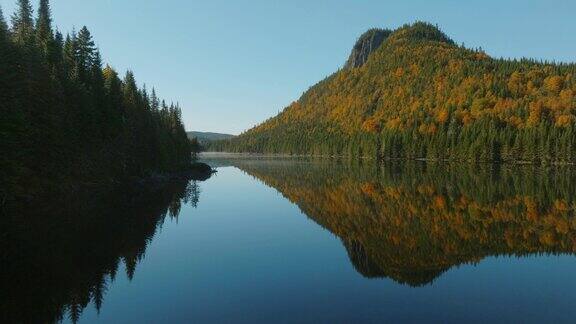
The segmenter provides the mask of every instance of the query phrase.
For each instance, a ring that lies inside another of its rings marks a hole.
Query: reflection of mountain
[[[432,267],[425,269],[420,268],[412,269],[408,267],[397,269],[391,267],[387,267],[374,260],[372,255],[368,254],[361,242],[357,241],[347,241],[343,239],[343,244],[346,249],[351,262],[355,269],[364,277],[369,278],[389,277],[401,283],[406,283],[413,286],[420,286],[430,283],[436,278],[440,276],[446,269],[435,269]]]
[[[569,168],[540,169],[532,167],[496,168],[472,166],[452,166],[411,163],[382,165],[364,164],[305,163],[231,160],[231,163],[279,191],[318,224],[340,237],[356,270],[366,277],[389,277],[398,282],[416,286],[427,284],[455,265],[479,262],[482,258],[492,255],[507,255],[518,256],[543,253],[574,253],[576,249],[576,223],[575,214],[576,172]]]
[[[13,213],[0,218],[0,292],[0,312],[2,321],[8,323],[46,323],[60,321],[66,312],[75,323],[84,309],[91,302],[100,310],[109,283],[114,280],[121,261],[125,264],[126,274],[131,280],[134,275],[137,263],[144,258],[146,248],[167,217],[178,217],[182,203],[197,204],[199,191],[196,182],[172,182],[155,192],[118,192],[104,197],[70,200],[68,208],[38,212]]]

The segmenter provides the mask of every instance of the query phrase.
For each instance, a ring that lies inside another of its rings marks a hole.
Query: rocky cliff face
[[[354,46],[350,55],[344,67],[346,69],[350,69],[359,67],[363,65],[368,59],[369,55],[379,47],[382,43],[392,32],[391,30],[383,29],[371,29],[366,32],[359,38]]]

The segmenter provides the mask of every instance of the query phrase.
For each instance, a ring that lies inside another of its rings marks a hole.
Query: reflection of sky
[[[121,268],[116,280],[107,292],[99,318],[91,305],[85,312],[81,321],[124,322],[236,321],[243,322],[282,320],[291,322],[299,320],[331,322],[338,321],[421,321],[433,319],[450,322],[469,321],[509,321],[520,318],[530,322],[573,320],[576,295],[576,258],[567,256],[531,257],[526,258],[488,257],[475,266],[466,265],[450,269],[430,285],[418,288],[401,285],[389,279],[365,279],[355,271],[339,239],[310,220],[279,193],[235,168],[221,168],[215,177],[200,184],[201,191],[198,209],[184,206],[177,222],[168,220],[148,249],[144,260],[138,265],[133,282],[128,282]]]

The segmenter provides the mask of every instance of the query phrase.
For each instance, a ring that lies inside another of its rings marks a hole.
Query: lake
[[[0,312],[1,322],[156,323],[224,322],[250,323],[291,322],[445,322],[572,322],[576,316],[576,170],[570,167],[550,167],[386,162],[379,164],[367,161],[346,162],[333,160],[211,157],[205,161],[218,168],[218,173],[205,182],[176,182],[152,193],[115,193],[106,197],[80,199],[38,212],[2,217],[0,239],[2,254]]]

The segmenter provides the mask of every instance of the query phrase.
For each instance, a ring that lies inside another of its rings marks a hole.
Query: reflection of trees
[[[124,262],[128,279],[134,278],[137,264],[144,258],[147,247],[167,217],[178,217],[182,203],[190,203],[196,207],[200,190],[195,182],[172,182],[156,192],[119,192],[99,198],[74,199],[66,209],[51,210],[39,212],[11,213],[0,219],[1,266],[0,271],[0,312],[3,321],[11,323],[47,323],[61,320],[66,312],[75,323],[91,301],[99,312],[108,286],[115,279],[120,263]]]
[[[367,277],[389,277],[399,282],[416,286],[430,283],[449,268],[462,263],[475,263],[489,255],[511,255],[575,253],[576,249],[576,172],[569,168],[556,168],[473,166],[461,166],[417,163],[376,165],[368,163],[361,164],[244,162],[236,160],[235,165],[279,191],[318,224],[340,237],[357,271]]]

